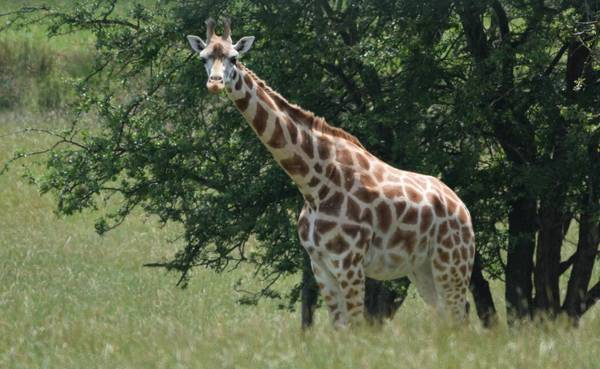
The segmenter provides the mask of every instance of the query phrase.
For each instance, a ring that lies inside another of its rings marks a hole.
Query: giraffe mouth
[[[224,88],[224,84],[221,82],[212,82],[208,81],[206,86],[210,93],[217,94],[221,92]]]

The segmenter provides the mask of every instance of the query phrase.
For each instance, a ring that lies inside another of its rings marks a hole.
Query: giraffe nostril
[[[209,80],[210,79],[212,81],[221,81],[223,80],[222,76],[210,76]]]

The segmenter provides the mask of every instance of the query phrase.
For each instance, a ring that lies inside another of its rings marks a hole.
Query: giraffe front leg
[[[355,252],[349,251],[344,255],[342,255],[338,258],[333,258],[326,263],[316,261],[312,261],[313,270],[322,295],[329,309],[331,319],[334,326],[339,327],[345,326],[350,323],[362,320],[364,311],[365,277],[362,262],[362,254]]]
[[[348,314],[342,289],[341,290],[340,285],[333,274],[324,266],[322,262],[311,259],[311,266],[321,295],[328,309],[331,321],[335,328],[345,327],[348,323]]]
[[[361,254],[349,251],[340,261],[338,270],[334,271],[340,287],[350,322],[356,322],[363,320],[364,310],[365,282],[365,277],[363,267]]]

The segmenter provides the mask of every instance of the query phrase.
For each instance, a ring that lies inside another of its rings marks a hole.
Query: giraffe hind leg
[[[416,285],[417,290],[419,294],[427,304],[433,307],[437,307],[438,302],[438,298],[436,289],[434,281],[432,268],[430,263],[425,263],[416,270],[411,278],[412,282]]]
[[[437,260],[433,260],[433,276],[438,302],[438,310],[444,317],[448,317],[457,322],[464,322],[467,318],[467,295],[469,279],[466,275],[466,265],[467,261],[456,258],[450,258],[447,263],[442,263]]]

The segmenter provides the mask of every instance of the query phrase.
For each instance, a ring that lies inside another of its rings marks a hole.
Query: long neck
[[[227,87],[227,95],[235,104],[259,138],[280,165],[297,185],[302,193],[309,202],[319,202],[319,192],[331,187],[342,187],[339,165],[348,160],[353,161],[352,157],[356,158],[358,162],[369,155],[355,138],[342,130],[330,126],[322,119],[290,103],[271,89],[251,71],[239,62],[238,66]]]

